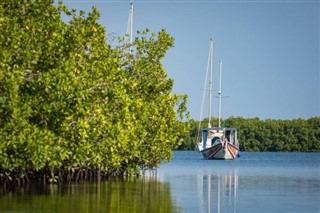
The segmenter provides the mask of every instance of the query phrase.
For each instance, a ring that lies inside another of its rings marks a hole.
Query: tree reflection
[[[114,179],[100,183],[92,182],[77,183],[61,185],[54,185],[32,184],[26,187],[7,191],[1,191],[0,196],[0,212],[69,212],[75,212],[79,213],[86,212],[110,212],[114,213],[121,212],[180,212],[178,208],[173,204],[169,183],[158,182],[155,176],[149,177],[122,179]]]

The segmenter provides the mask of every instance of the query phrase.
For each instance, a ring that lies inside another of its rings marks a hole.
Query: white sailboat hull
[[[200,151],[205,159],[214,159],[229,160],[233,160],[237,158],[239,151],[239,149],[230,143],[229,142],[225,142],[225,144],[221,143],[210,147],[201,151]]]

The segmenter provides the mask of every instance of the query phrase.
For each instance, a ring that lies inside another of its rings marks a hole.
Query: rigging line
[[[199,142],[200,133],[201,123],[202,118],[203,114],[204,102],[205,97],[205,93],[207,85],[208,73],[209,73],[210,59],[211,56],[210,55],[211,50],[209,49],[208,59],[207,66],[206,75],[204,83],[204,87],[203,91],[204,90],[202,98],[202,101],[201,108],[199,121],[198,128],[197,138],[196,141]]]

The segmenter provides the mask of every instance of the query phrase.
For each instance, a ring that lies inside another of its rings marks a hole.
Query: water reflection
[[[218,212],[216,213],[225,212],[236,212],[236,207],[238,184],[238,176],[235,172],[231,172],[228,174],[218,174],[220,175],[205,174],[198,177],[198,187],[200,203],[200,212],[205,212],[209,213]]]
[[[234,161],[206,161],[196,152],[176,152],[172,161],[166,164],[162,164],[157,171],[157,175],[147,175],[143,178],[134,178],[126,180],[111,180],[107,182],[95,183],[84,183],[65,185],[54,185],[44,186],[43,184],[31,185],[27,188],[22,188],[9,191],[0,191],[0,212],[135,212],[181,212],[220,213],[231,212],[235,213],[257,212],[261,213],[278,212],[286,213],[319,212],[320,207],[319,202],[320,177],[319,168],[320,157],[320,153],[242,153],[241,158]]]
[[[126,180],[115,180],[98,183],[84,183],[60,185],[52,185],[34,184],[14,190],[6,191],[0,191],[0,212],[75,212],[79,213],[86,212],[179,212],[179,209],[173,205],[169,183],[162,183],[158,181],[156,177],[146,177],[144,178],[134,178]]]

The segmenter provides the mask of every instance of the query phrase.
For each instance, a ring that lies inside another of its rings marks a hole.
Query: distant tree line
[[[240,151],[273,151],[296,152],[320,152],[320,117],[314,117],[307,119],[280,120],[270,119],[262,120],[258,118],[231,117],[222,121],[224,127],[234,127],[238,129],[238,138],[240,145]],[[184,135],[184,142],[180,145],[178,149],[183,150],[195,150],[195,143],[198,131],[199,122],[191,119],[189,122],[190,126],[190,130],[189,133]],[[201,127],[206,127],[208,123],[208,119],[206,117],[201,123]],[[218,123],[217,119],[213,119],[214,124]]]

